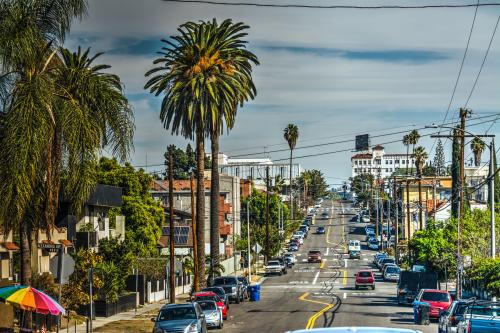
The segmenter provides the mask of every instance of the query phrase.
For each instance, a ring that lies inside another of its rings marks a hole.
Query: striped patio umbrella
[[[55,315],[64,314],[65,312],[64,308],[56,301],[51,297],[43,292],[29,286],[15,285],[16,286],[11,286],[0,288],[0,300],[6,303],[20,308],[26,310],[42,314],[49,314]]]

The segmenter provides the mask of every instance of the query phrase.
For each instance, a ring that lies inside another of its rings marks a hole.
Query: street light
[[[493,162],[494,160],[494,135],[486,135],[492,138],[490,145],[486,144],[486,143],[481,137],[474,134],[464,129],[455,127],[432,124],[431,126],[424,126],[427,128],[445,128],[454,130],[458,130],[465,134],[465,133],[485,143],[485,145],[489,148],[490,152],[489,173],[489,184],[490,190],[489,194],[491,221],[490,231],[491,251],[491,258],[495,258],[496,254],[495,224],[494,191],[494,178],[495,170],[493,170],[494,166]],[[461,237],[460,222],[463,218],[461,215],[458,222],[457,231],[457,290],[460,290],[460,285],[461,281],[458,277],[460,276],[462,267],[463,267],[462,260],[460,253],[460,241]],[[457,297],[461,297],[460,293],[457,293]],[[463,188],[465,184],[461,184],[462,188]],[[462,169],[465,166],[461,165]]]

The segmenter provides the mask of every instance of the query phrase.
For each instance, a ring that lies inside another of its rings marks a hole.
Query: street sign
[[[262,251],[262,247],[257,243],[256,243],[253,248],[254,252],[258,254]]]
[[[71,255],[64,253],[60,253],[56,256],[55,256],[49,260],[49,270],[56,279],[62,283],[68,283],[69,277],[74,271],[75,262]],[[62,254],[62,258],[58,257]],[[59,267],[60,263],[63,266]]]
[[[48,251],[49,252],[56,252],[60,249],[61,249],[63,245],[61,244],[42,243],[38,243],[37,246],[39,249],[43,249]]]

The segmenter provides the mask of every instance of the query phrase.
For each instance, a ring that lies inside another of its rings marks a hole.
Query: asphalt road
[[[367,249],[363,241],[362,259],[348,259],[346,245],[349,239],[356,239],[364,241],[364,224],[348,222],[353,215],[348,215],[351,209],[348,205],[337,202],[325,201],[317,213],[315,221],[304,244],[296,254],[298,261],[286,275],[268,277],[261,286],[261,300],[257,302],[246,302],[230,306],[228,319],[224,324],[223,332],[260,332],[275,333],[307,328],[350,326],[379,326],[417,329],[426,333],[437,332],[437,323],[426,326],[413,325],[412,307],[398,306],[395,300],[396,288],[394,283],[383,282],[377,272],[376,290],[354,290],[354,273],[363,268],[373,268],[371,264],[374,252]],[[307,252],[312,248],[322,251],[324,262],[307,264]],[[323,235],[314,234],[315,228],[320,225],[325,226],[327,232]],[[328,212],[328,218],[320,219],[323,211]]]

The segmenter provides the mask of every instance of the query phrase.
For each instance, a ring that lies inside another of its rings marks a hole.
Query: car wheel
[[[359,286],[357,284],[355,287],[356,290],[359,290]]]
[[[223,321],[222,320],[219,322],[218,329],[222,329],[223,327]]]
[[[375,285],[373,285],[372,288],[372,290],[375,290]]]

